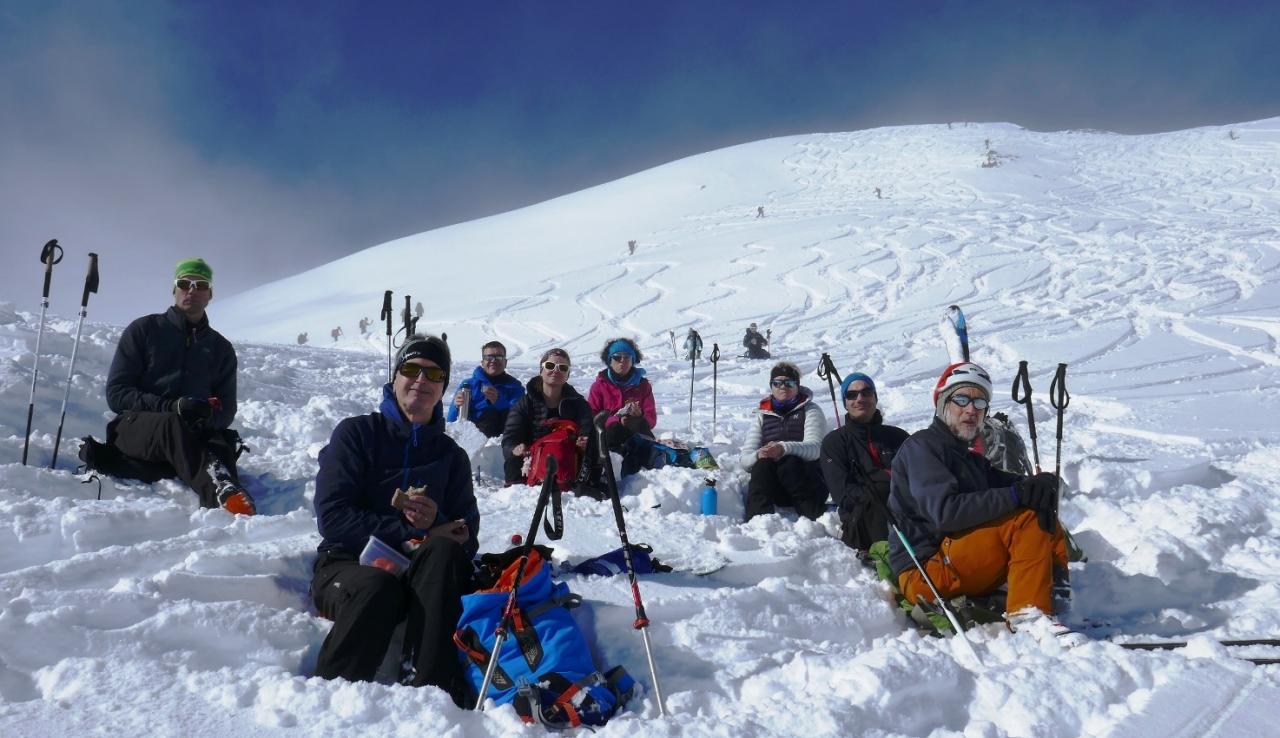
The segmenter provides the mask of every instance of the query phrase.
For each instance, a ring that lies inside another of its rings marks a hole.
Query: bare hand
[[[526,444],[521,443],[513,447],[511,451],[513,457],[523,457],[525,454],[527,449]]]
[[[454,406],[461,408],[465,404],[464,395],[463,391],[460,390],[455,396],[453,402]]]
[[[767,444],[759,449],[757,453],[758,458],[775,460],[780,458],[785,455],[785,449],[780,443],[775,441]]]
[[[588,439],[586,436],[582,436],[576,439],[576,446],[580,449],[584,449],[587,447]]]
[[[450,539],[461,544],[465,544],[469,539],[469,528],[464,520],[455,520],[445,522],[438,525],[428,531],[430,537],[442,537]]]
[[[426,495],[415,495],[410,497],[405,501],[404,516],[415,528],[424,529],[429,529],[438,514],[438,506],[436,502]]]
[[[483,388],[482,392],[490,403],[494,403],[498,400],[499,394],[496,388],[491,385],[487,385]]]

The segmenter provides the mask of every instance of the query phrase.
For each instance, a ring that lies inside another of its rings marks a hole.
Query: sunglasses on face
[[[623,362],[625,360],[631,360],[632,358],[630,354],[622,353],[613,354],[609,357],[612,362],[619,363]]]
[[[776,388],[794,388],[798,387],[799,381],[792,379],[773,379],[770,383],[771,387]]]
[[[485,363],[502,363],[506,361],[506,355],[501,355],[494,354],[492,355],[483,355],[481,360]]]
[[[868,388],[859,390],[855,389],[851,389],[846,392],[845,397],[845,401],[855,401],[860,397],[864,397],[868,399],[874,399],[876,395],[874,390]]]
[[[955,395],[948,399],[949,401],[962,408],[968,407],[971,404],[978,411],[986,410],[989,406],[989,401],[983,398],[973,398],[963,395]]]
[[[445,369],[438,367],[425,367],[417,364],[409,363],[405,363],[400,365],[397,371],[401,376],[411,380],[416,380],[421,375],[425,375],[426,380],[431,382],[440,383],[444,382],[446,375]]]
[[[542,364],[542,368],[548,372],[557,371],[567,374],[570,370],[570,365],[549,361],[547,361]]]
[[[210,282],[207,280],[193,280],[182,278],[174,280],[174,286],[181,291],[188,291],[193,289],[197,291],[204,291],[210,289]]]

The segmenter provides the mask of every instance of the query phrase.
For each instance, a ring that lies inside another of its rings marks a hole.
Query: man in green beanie
[[[213,295],[212,285],[213,269],[201,258],[188,258],[176,264],[172,289],[174,304],[166,312],[144,316],[132,322],[123,332],[109,371],[106,389],[107,405],[118,415],[107,425],[107,445],[96,447],[90,466],[109,474],[142,478],[179,477],[196,492],[203,507],[221,507],[233,513],[251,515],[256,512],[254,501],[239,481],[235,466],[240,436],[229,428],[236,414],[236,354],[230,342],[210,327],[205,310]]]

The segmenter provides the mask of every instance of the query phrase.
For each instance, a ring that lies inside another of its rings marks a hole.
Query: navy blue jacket
[[[130,411],[164,412],[173,410],[172,402],[181,397],[218,398],[222,406],[206,423],[210,429],[227,429],[236,415],[236,354],[230,342],[209,326],[207,315],[197,324],[190,324],[183,313],[171,306],[165,313],[148,315],[132,321],[122,334],[110,367],[106,387],[106,396],[109,408],[118,415]]]
[[[1018,505],[1010,486],[1023,477],[997,470],[982,455],[969,451],[968,444],[956,438],[941,419],[936,418],[929,427],[915,433],[902,444],[892,464],[889,506],[896,524],[908,540],[922,564],[936,552],[944,536],[972,528],[1012,512]],[[895,576],[914,566],[908,553],[896,536],[891,533],[889,537],[891,565]]]
[[[390,505],[394,490],[426,485],[427,495],[437,503],[439,512],[433,525],[462,518],[469,527],[470,539],[464,547],[472,557],[478,549],[479,514],[473,490],[469,457],[444,431],[443,406],[438,403],[428,424],[412,424],[403,416],[389,384],[384,386],[379,412],[343,419],[333,431],[328,445],[321,450],[313,504],[322,541],[319,551],[343,550],[358,555],[372,535],[395,547],[410,539],[422,537],[425,531],[413,527],[399,510]]]
[[[505,421],[505,414],[525,392],[523,384],[518,380],[505,373],[495,378],[488,375],[482,367],[476,367],[471,377],[461,383],[458,390],[468,389],[470,393],[470,404],[468,416],[473,423],[482,419],[486,412],[495,412],[503,415]],[[483,392],[484,387],[490,385],[496,388],[499,394],[497,402],[491,404]],[[454,422],[459,418],[458,406],[449,403],[447,421]]]

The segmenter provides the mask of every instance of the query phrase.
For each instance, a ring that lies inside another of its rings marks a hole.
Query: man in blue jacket
[[[447,421],[452,423],[458,420],[461,409],[465,407],[467,411],[466,419],[473,423],[482,433],[491,438],[502,435],[509,411],[525,392],[523,383],[506,373],[507,357],[505,346],[500,341],[490,341],[482,347],[481,364],[475,369],[470,377],[462,382],[449,408]]]
[[[399,621],[406,621],[402,662],[411,668],[401,681],[416,686],[431,684],[448,690],[458,704],[463,704],[465,689],[452,636],[461,611],[461,597],[470,591],[479,520],[468,455],[444,433],[442,396],[449,380],[450,355],[447,343],[434,336],[411,336],[397,355],[393,382],[384,386],[379,411],[342,420],[320,454],[314,505],[321,541],[310,590],[319,613],[335,622],[319,653],[315,675],[359,681],[373,680]],[[402,576],[359,563],[360,553],[372,536],[412,557]],[[409,497],[401,510],[391,504],[396,491],[425,487],[425,495]]]
[[[962,362],[946,367],[933,392],[936,416],[931,426],[908,437],[893,460],[889,507],[896,523],[942,596],[984,595],[1007,583],[1006,616],[1027,612],[1030,607],[1052,616],[1052,586],[1055,566],[1066,569],[1067,557],[1063,532],[1056,518],[1057,476],[1048,472],[1026,477],[997,470],[981,455],[968,447],[980,429],[991,399],[992,385],[988,373],[976,364]],[[904,597],[913,602],[920,596],[933,599],[910,554],[895,535],[889,535],[890,562]]]
[[[235,464],[238,435],[228,431],[237,410],[236,385],[237,357],[231,344],[209,325],[206,308],[213,296],[211,267],[201,258],[191,258],[177,263],[173,288],[174,304],[166,312],[137,318],[123,332],[108,373],[106,396],[109,408],[118,415],[107,426],[108,458],[89,465],[107,473],[134,476],[129,469],[157,470],[151,479],[176,475],[196,492],[203,507],[222,507],[230,512],[251,515],[256,511],[253,500],[238,481]]]

